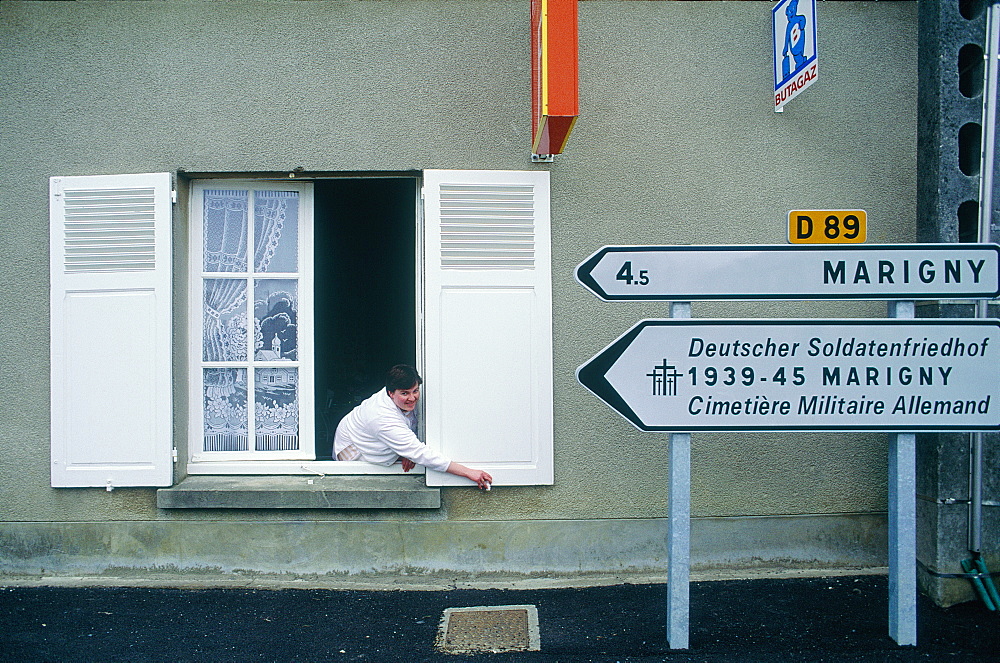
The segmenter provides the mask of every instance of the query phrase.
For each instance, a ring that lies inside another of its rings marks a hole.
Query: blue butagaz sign
[[[816,39],[816,0],[780,0],[772,10],[773,36],[774,110],[781,113],[783,106],[815,81],[818,69]]]

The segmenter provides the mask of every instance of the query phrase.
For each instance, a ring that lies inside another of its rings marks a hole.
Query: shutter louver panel
[[[147,187],[130,189],[68,189],[63,192],[64,208],[65,269],[67,273],[155,270],[154,188]]]
[[[50,244],[51,486],[59,487],[169,486],[173,480],[171,278],[171,177],[169,173],[131,175],[56,177],[50,181]]]
[[[512,269],[532,269],[535,261],[534,192],[532,185],[470,184],[443,183],[440,188],[441,224],[441,264],[443,268],[474,269],[489,268]]]
[[[424,408],[426,443],[451,459],[490,472],[496,485],[550,485],[553,481],[553,408],[549,181],[547,172],[497,171],[430,171],[424,172],[424,357]],[[427,471],[428,485],[472,485],[469,481],[449,474]],[[499,394],[498,398],[483,398],[483,386]]]

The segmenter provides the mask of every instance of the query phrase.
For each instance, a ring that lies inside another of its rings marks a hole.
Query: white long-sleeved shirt
[[[336,430],[333,455],[337,457],[352,444],[359,454],[356,459],[387,466],[391,465],[402,457],[436,471],[446,471],[451,461],[432,450],[420,441],[414,433],[415,417],[409,417],[395,405],[385,389],[381,389],[356,407],[342,419]]]

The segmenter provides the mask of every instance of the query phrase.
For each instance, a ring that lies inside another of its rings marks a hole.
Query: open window
[[[392,178],[333,178],[302,182],[247,180],[197,180],[192,184],[191,207],[191,315],[192,362],[191,407],[189,472],[199,474],[346,473],[401,473],[401,466],[387,468],[360,462],[338,462],[331,459],[335,426],[348,411],[380,388],[386,369],[396,363],[417,364],[417,262],[418,179],[412,176]]]
[[[415,363],[425,377],[423,438],[449,457],[490,470],[498,484],[552,483],[551,274],[549,264],[548,173],[427,171],[422,176],[313,178],[306,180],[244,179],[192,180],[189,222],[188,327],[188,474],[399,473],[400,469],[331,460],[333,432],[342,415],[380,387],[385,370],[393,363]],[[170,485],[170,383],[171,330],[170,321],[170,175],[156,175],[155,202],[144,221],[158,232],[157,303],[168,312],[156,319],[163,329],[151,334],[138,307],[117,310],[133,268],[100,272],[109,303],[89,314],[58,318],[75,286],[53,277],[53,395],[53,454],[53,485]],[[68,234],[63,191],[70,180],[130,199],[129,177],[53,179],[53,236]],[[149,410],[159,411],[160,437],[124,425],[111,447],[100,436],[106,422],[124,415],[141,393]],[[156,451],[159,478],[109,478],[97,458],[135,467],[137,454]],[[120,401],[103,392],[97,409],[92,392],[75,386],[97,364],[106,382],[120,383],[130,397]],[[88,350],[97,331],[108,322],[116,325],[116,344],[132,353],[128,362]],[[55,476],[69,452],[95,473],[89,484]],[[148,384],[148,376],[127,376],[156,358],[156,391],[133,389],[136,382]],[[53,272],[79,249],[53,240]],[[95,210],[90,220],[99,224],[119,213]],[[451,482],[452,476],[429,476],[434,486]]]

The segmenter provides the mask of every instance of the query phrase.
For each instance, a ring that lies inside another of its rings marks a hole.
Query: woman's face
[[[395,405],[401,410],[405,412],[411,412],[415,407],[420,397],[420,385],[416,384],[407,389],[399,389],[388,392]]]

